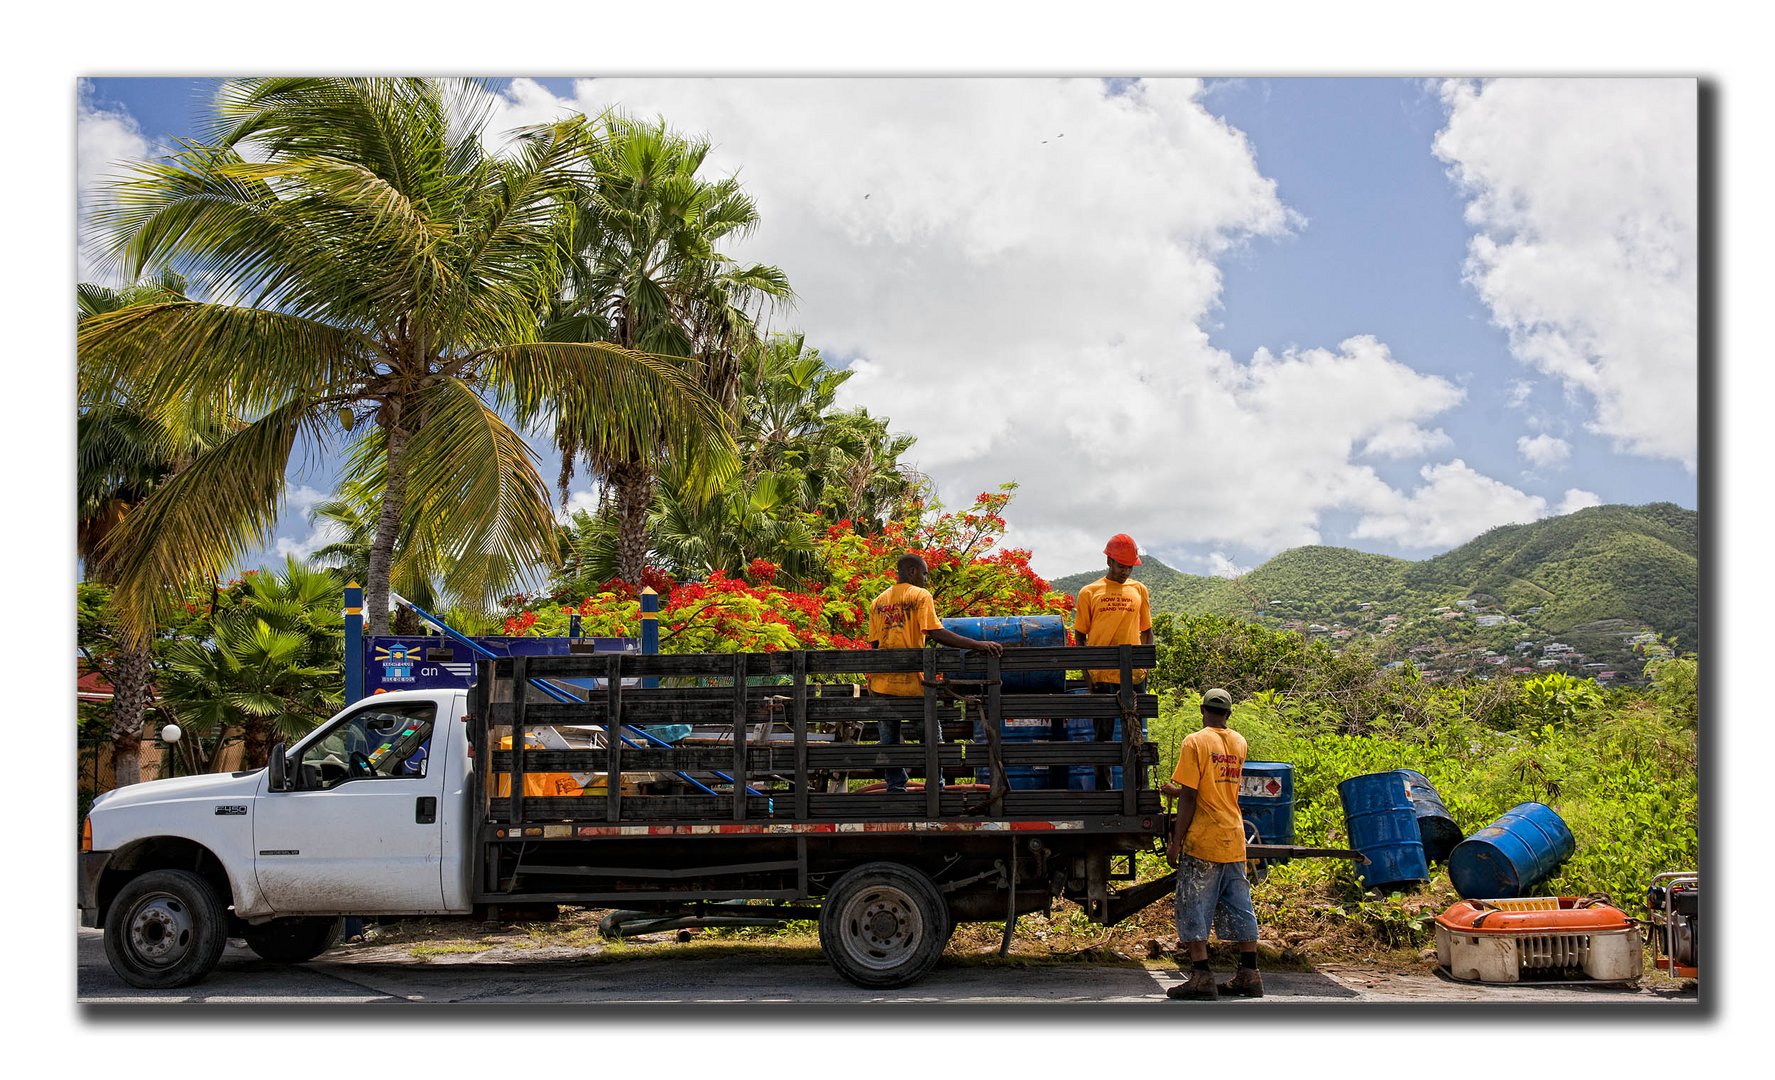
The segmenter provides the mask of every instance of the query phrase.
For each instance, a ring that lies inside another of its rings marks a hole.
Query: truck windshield
[[[292,771],[300,788],[310,790],[327,789],[349,780],[411,778],[426,776],[429,746],[436,709],[434,702],[412,702],[370,706],[352,713],[304,748]]]

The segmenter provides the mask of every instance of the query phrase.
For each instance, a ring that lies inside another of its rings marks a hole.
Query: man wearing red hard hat
[[[1074,627],[1075,645],[1111,646],[1125,644],[1153,644],[1150,598],[1144,584],[1129,579],[1133,568],[1140,563],[1137,545],[1128,534],[1115,534],[1104,548],[1107,564],[1105,576],[1081,588],[1077,598]],[[1111,694],[1119,692],[1121,681],[1119,669],[1098,669],[1085,672],[1092,693]],[[1098,742],[1113,741],[1115,718],[1096,718],[1095,737]],[[1132,692],[1145,693],[1146,669],[1132,669]],[[1099,765],[1096,770],[1095,790],[1108,788],[1109,767]]]

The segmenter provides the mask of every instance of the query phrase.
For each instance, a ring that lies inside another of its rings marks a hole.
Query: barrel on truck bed
[[[578,903],[665,914],[745,909],[819,920],[822,947],[840,974],[864,987],[902,986],[929,970],[959,921],[1004,920],[1072,898],[1098,923],[1113,923],[1158,896],[1151,888],[1112,893],[1110,883],[1134,879],[1134,852],[1154,849],[1163,821],[1149,772],[1158,755],[1143,733],[1158,704],[1151,694],[1004,693],[1005,674],[1119,667],[1125,677],[1156,662],[1152,646],[1009,649],[998,659],[946,649],[659,655],[620,654],[511,658],[483,663],[469,705],[476,788],[477,904]],[[1046,766],[1058,776],[1079,765],[1119,767],[1126,783],[1110,790],[1010,789],[1007,769]],[[1119,742],[1068,741],[1064,722],[1053,724],[1054,739],[1005,741],[1005,721],[1121,718]],[[881,672],[917,673],[925,687],[922,697],[878,697],[831,679]],[[925,779],[920,791],[886,793],[879,782],[891,768]],[[892,746],[873,741],[882,718],[899,718],[905,742]]]

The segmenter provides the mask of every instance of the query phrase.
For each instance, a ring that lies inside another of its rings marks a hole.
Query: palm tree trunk
[[[150,652],[148,643],[133,644],[126,642],[119,647],[113,671],[113,690],[110,735],[115,786],[119,788],[140,782],[140,751],[143,729],[150,697]]]
[[[243,769],[254,769],[268,764],[270,747],[272,739],[269,722],[261,718],[251,718],[245,724],[243,730]]]
[[[411,434],[397,419],[387,427],[386,481],[382,502],[370,550],[364,601],[368,622],[367,632],[371,637],[389,634],[389,598],[392,557],[406,497],[408,479],[405,461]]]
[[[608,480],[614,492],[618,534],[616,547],[617,575],[621,580],[638,585],[642,579],[648,546],[647,521],[652,499],[652,479],[645,463],[630,460],[615,466],[608,473]]]

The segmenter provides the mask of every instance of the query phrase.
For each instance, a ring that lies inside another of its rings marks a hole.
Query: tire
[[[877,862],[861,865],[842,876],[823,901],[819,922],[819,939],[824,956],[843,978],[858,986],[871,989],[886,989],[909,985],[931,970],[941,955],[953,928],[944,900],[927,875],[897,863]]]
[[[242,934],[249,948],[261,958],[272,963],[287,964],[301,963],[321,955],[337,942],[343,930],[344,917],[288,917],[257,925],[247,924]]]
[[[224,904],[210,884],[197,874],[183,870],[156,870],[126,882],[111,905],[106,918],[103,937],[106,956],[114,971],[129,985],[147,990],[187,986],[202,980],[217,966],[226,944],[228,924]]]

